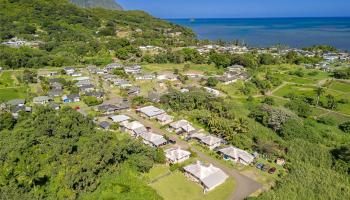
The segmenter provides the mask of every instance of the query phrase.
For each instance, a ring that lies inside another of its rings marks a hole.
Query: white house
[[[192,164],[185,167],[184,166],[184,170],[185,172],[187,177],[196,182],[199,182],[203,187],[204,188],[204,192],[210,191],[222,184],[226,181],[229,176],[223,171],[220,169],[216,167],[211,164],[208,166],[203,165],[200,161],[196,161],[198,162],[196,164]]]
[[[157,120],[160,124],[165,125],[170,123],[173,122],[173,116],[167,115],[169,114],[163,113],[165,114],[157,115],[156,118]]]
[[[216,97],[220,96],[220,91],[217,90],[212,88],[207,87],[203,87],[207,92],[215,96]]]
[[[236,163],[241,163],[239,164],[247,165],[251,164],[254,160],[254,156],[251,154],[245,151],[233,146],[230,146],[219,150],[219,152],[224,156],[222,157],[226,160],[230,160]]]
[[[188,159],[190,158],[191,153],[189,151],[183,150],[179,147],[175,147],[165,150],[165,154],[166,158],[169,163],[174,164],[183,162]]]

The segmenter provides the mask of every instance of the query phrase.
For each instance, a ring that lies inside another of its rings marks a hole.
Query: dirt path
[[[228,200],[242,200],[263,187],[261,184],[242,174],[238,170],[230,168],[217,161],[217,160],[192,147],[191,150],[197,154],[199,158],[205,161],[213,164],[221,169],[230,176],[234,178],[236,182],[236,187],[234,191],[230,196]],[[123,113],[137,120],[146,126],[150,127],[156,133],[164,135],[166,134],[165,131],[157,127],[155,127],[153,123],[141,117],[132,111],[128,111]],[[192,146],[178,137],[175,137],[176,144],[180,146],[180,147],[184,149],[188,149]]]

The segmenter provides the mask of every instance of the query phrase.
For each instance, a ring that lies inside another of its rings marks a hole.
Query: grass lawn
[[[329,87],[329,89],[335,90],[346,93],[350,93],[350,84],[348,83],[336,81],[333,81]]]
[[[13,79],[12,74],[12,72],[10,71],[5,71],[0,74],[0,88],[13,87],[15,82]]]
[[[26,98],[27,94],[27,87],[20,87],[16,88],[0,88],[0,102],[3,102],[8,101],[12,99],[21,98]]]
[[[235,181],[231,178],[227,179],[225,183],[219,186],[212,191],[206,194],[203,193],[203,188],[197,183],[191,181],[187,179],[183,173],[177,171],[168,176],[165,177],[156,182],[151,184],[151,185],[158,193],[161,196],[166,200],[214,200],[227,199],[234,190],[235,186]]]
[[[145,177],[146,177],[151,181],[164,175],[165,175],[170,172],[169,167],[170,166],[164,165],[155,165],[146,175],[145,173]]]

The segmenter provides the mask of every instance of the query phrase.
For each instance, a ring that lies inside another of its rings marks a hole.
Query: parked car
[[[256,168],[262,170],[262,169],[264,166],[264,164],[260,163],[259,162],[256,166]]]
[[[174,139],[170,139],[167,141],[171,144],[176,144],[176,140]]]
[[[276,172],[276,168],[274,167],[273,167],[269,169],[268,172],[270,174],[274,174]]]

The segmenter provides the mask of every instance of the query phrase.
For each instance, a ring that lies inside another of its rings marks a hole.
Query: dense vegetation
[[[188,93],[181,93],[174,91],[162,97],[162,102],[172,110],[177,111],[202,125],[210,132],[223,138],[229,143],[244,149],[257,151],[273,162],[278,156],[286,159],[288,164],[286,166],[288,173],[279,180],[273,190],[263,194],[255,199],[294,199],[298,192],[298,199],[348,199],[350,195],[350,155],[350,140],[347,133],[350,127],[348,122],[344,123],[339,126],[342,131],[336,129],[335,122],[328,118],[324,118],[317,121],[310,118],[310,106],[298,98],[293,99],[283,107],[274,107],[274,101],[269,98],[265,98],[262,103],[255,107],[250,106],[250,118],[255,120],[258,124],[236,111],[241,108],[233,101],[213,97],[200,90],[195,90]]]
[[[154,162],[164,162],[163,152],[144,146],[140,142],[129,139],[118,139],[117,135],[112,133],[96,131],[91,120],[85,118],[80,114],[69,108],[64,108],[58,112],[44,107],[38,107],[33,114],[23,114],[18,120],[14,120],[10,114],[2,113],[0,119],[0,143],[1,147],[0,158],[1,171],[0,178],[0,199],[75,199],[79,198],[90,199],[99,199],[102,191],[102,197],[117,199],[142,199],[145,194],[149,199],[159,199],[161,198],[138,177],[138,172],[147,172],[152,166]],[[116,187],[121,189],[116,191]]]
[[[99,7],[109,9],[122,10],[122,7],[113,0],[69,0],[72,2],[82,7],[90,8],[94,8]]]
[[[110,63],[115,56],[126,59],[133,59],[140,55],[138,46],[143,45],[153,45],[165,47],[179,45],[192,40],[194,35],[191,30],[154,18],[146,13],[141,11],[116,11],[100,9],[86,9],[80,8],[70,3],[66,0],[35,0],[31,1],[21,0],[0,0],[0,43],[15,37],[29,41],[38,41],[36,48],[32,48],[24,46],[17,48],[13,48],[2,45],[0,49],[0,56],[1,66],[5,68],[35,67],[50,66],[64,66],[76,64],[93,64],[100,65]],[[182,32],[180,36],[174,38],[168,35],[174,32]]]

